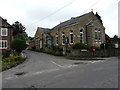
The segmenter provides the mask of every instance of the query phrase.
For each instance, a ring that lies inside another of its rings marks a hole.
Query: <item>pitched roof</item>
[[[71,19],[61,23],[51,29],[54,30],[68,26],[73,25],[71,24],[75,24],[79,21],[85,16],[89,15],[90,14],[94,12],[90,12],[88,13],[87,13],[83,15],[76,17],[71,18]]]
[[[42,34],[46,34],[52,30],[48,28],[45,28],[39,27],[36,29],[42,33]]]
[[[7,19],[3,19],[0,15],[0,26],[3,27],[12,27],[7,21]]]

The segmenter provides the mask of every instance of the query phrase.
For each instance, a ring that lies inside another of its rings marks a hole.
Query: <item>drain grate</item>
[[[19,76],[24,75],[28,72],[19,72],[15,74],[15,75]]]

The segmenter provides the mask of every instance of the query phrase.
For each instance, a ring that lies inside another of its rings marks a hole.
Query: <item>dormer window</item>
[[[8,29],[6,28],[1,28],[1,36],[7,36],[8,34]]]

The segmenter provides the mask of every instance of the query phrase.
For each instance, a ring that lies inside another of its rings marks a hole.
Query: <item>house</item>
[[[85,14],[77,17],[73,17],[70,19],[66,21],[62,22],[51,29],[40,28],[38,27],[36,32],[35,37],[37,44],[35,45],[38,49],[41,48],[45,48],[45,46],[47,46],[51,47],[50,45],[54,46],[55,47],[62,47],[62,48],[66,46],[67,45],[69,49],[72,45],[73,45],[77,43],[82,43],[87,45],[91,47],[93,46],[98,47],[100,47],[100,44],[105,43],[105,27],[103,25],[102,21],[100,17],[97,13],[95,15],[92,10],[91,12]]]
[[[115,36],[111,38],[107,35],[106,36],[106,42],[107,44],[111,44],[113,46],[110,48],[114,47],[115,48],[119,48],[120,47],[119,43],[120,45],[120,37],[119,39],[117,35],[115,35]]]
[[[13,39],[13,38],[12,34],[13,30],[12,26],[8,23],[6,19],[3,19],[1,16],[0,19],[0,50],[11,50],[11,43]]]

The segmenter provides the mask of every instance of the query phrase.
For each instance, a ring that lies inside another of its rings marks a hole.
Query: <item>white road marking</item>
[[[64,67],[60,65],[53,61],[51,61],[52,63],[60,67]]]
[[[59,70],[60,69],[51,69],[49,70],[45,70],[37,72],[33,72],[25,75],[21,77],[24,77],[36,75],[40,74],[47,73]]]
[[[99,60],[97,61],[91,61],[91,63],[103,62],[105,61]]]
[[[49,69],[51,70],[46,70],[38,72],[32,73],[36,75],[37,74],[39,74],[51,72],[59,70],[60,69]]]
[[[66,65],[62,67],[65,68],[69,68],[74,67],[79,65]]]
[[[14,77],[8,77],[4,79],[9,80],[13,78]]]

